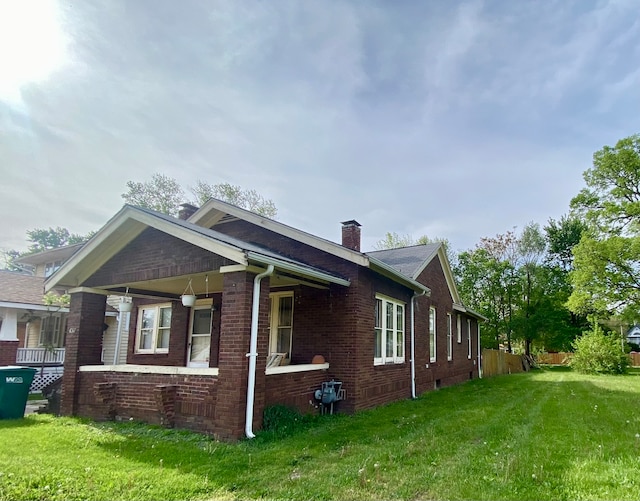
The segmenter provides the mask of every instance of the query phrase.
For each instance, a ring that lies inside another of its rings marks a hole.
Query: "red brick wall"
[[[8,341],[3,339],[0,343],[0,366],[12,365],[16,365],[17,350],[19,346],[19,340],[14,340]]]
[[[317,412],[317,402],[314,397],[315,391],[321,388],[322,383],[331,379],[326,370],[318,370],[316,371],[302,372],[282,374],[275,374],[266,376],[266,391],[265,406],[269,406],[278,404],[293,407],[297,409],[302,413],[312,413]],[[336,411],[339,409],[336,405]]]
[[[219,371],[218,404],[215,410],[216,434],[223,439],[233,439],[244,435],[249,360],[247,354],[250,346],[251,314],[253,295],[254,274],[242,272],[224,274],[224,284],[222,297],[221,320],[221,332],[219,354]],[[268,327],[268,303],[269,277],[264,277],[261,282],[258,333],[258,352],[255,388],[254,415],[253,425],[258,428],[262,421],[262,414],[264,406],[264,369],[266,362]]]
[[[87,286],[100,286],[186,275],[213,270],[225,265],[233,263],[229,260],[152,228],[148,228],[126,246],[83,283]]]
[[[418,394],[432,389],[436,386],[447,386],[478,377],[477,356],[477,320],[465,314],[453,310],[453,302],[439,258],[434,258],[418,277],[418,281],[427,285],[431,290],[431,296],[427,304],[421,301],[416,313],[416,382]],[[429,305],[436,308],[436,363],[431,363],[429,359]],[[451,313],[453,333],[452,352],[453,356],[451,361],[447,361],[447,313]],[[472,359],[468,359],[468,348],[466,335],[467,329],[467,318],[472,318],[471,328],[472,336]],[[457,329],[456,320],[458,314],[461,318],[462,336],[461,343],[457,343]],[[428,364],[429,368],[424,367]]]
[[[62,415],[74,415],[79,389],[78,368],[84,365],[96,365],[101,364],[102,340],[106,301],[106,297],[102,295],[83,293],[71,293],[70,311],[67,320],[67,330],[65,360],[62,390],[61,411]]]
[[[81,387],[78,395],[77,414],[97,420],[116,419],[127,420],[131,418],[155,424],[167,424],[166,416],[156,398],[157,389],[166,385],[175,387],[174,415],[170,425],[211,434],[215,434],[214,418],[217,394],[218,380],[215,376],[146,374],[138,373],[80,372],[78,377]],[[95,385],[101,383],[113,383],[116,387],[113,402],[101,402],[96,396]]]

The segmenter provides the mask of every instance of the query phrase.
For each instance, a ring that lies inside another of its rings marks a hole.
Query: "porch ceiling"
[[[129,288],[129,294],[133,296],[147,296],[172,299],[178,299],[184,292],[190,279],[195,294],[200,298],[205,297],[208,289],[209,294],[223,292],[223,273],[215,271],[211,272],[180,276],[162,279],[133,282],[122,284],[105,285],[94,287],[109,293],[124,295],[127,287]],[[277,271],[270,278],[271,287],[280,287],[300,285],[306,285],[323,289],[325,285],[314,281],[281,273]],[[251,268],[250,271],[259,272],[265,270]]]

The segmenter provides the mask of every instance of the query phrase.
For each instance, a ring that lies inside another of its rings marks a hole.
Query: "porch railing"
[[[44,364],[60,365],[64,364],[65,356],[65,348],[56,348],[50,351],[49,351],[44,348],[20,348],[17,350],[16,363],[21,364],[42,364],[44,359]]]

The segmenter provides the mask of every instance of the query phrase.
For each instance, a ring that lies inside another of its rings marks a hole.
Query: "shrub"
[[[623,349],[622,339],[618,336],[605,333],[601,327],[594,321],[592,329],[585,332],[573,342],[574,354],[570,361],[570,366],[578,372],[586,374],[623,374],[627,372],[629,361],[628,355]]]

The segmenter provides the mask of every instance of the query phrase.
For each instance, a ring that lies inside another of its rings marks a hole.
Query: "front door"
[[[211,340],[212,310],[211,304],[203,306],[197,306],[192,309],[191,328],[188,352],[189,356],[187,364],[190,367],[209,367]]]

